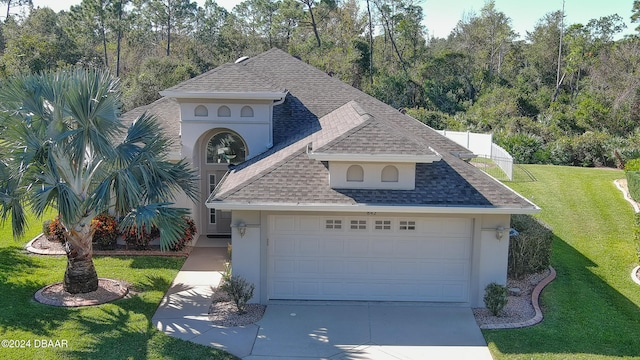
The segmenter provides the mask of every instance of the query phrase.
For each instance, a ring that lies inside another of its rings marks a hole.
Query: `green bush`
[[[639,263],[640,261],[640,213],[636,213],[634,219],[634,237],[636,249],[636,253]]]
[[[625,172],[629,172],[630,171],[632,172],[636,172],[640,171],[640,158],[636,158],[634,159],[628,160],[625,164],[624,168]]]
[[[485,295],[483,299],[486,308],[490,311],[492,315],[497,316],[503,309],[507,305],[508,299],[508,289],[504,286],[498,284],[494,282],[489,284],[485,289]]]
[[[550,261],[553,238],[553,233],[549,228],[530,215],[512,215],[511,222],[511,226],[519,232],[519,235],[510,237],[509,247],[508,270],[508,274],[509,278],[521,279],[528,274],[536,273],[548,268]]]
[[[640,171],[626,171],[625,174],[630,195],[635,201],[640,201]]]
[[[235,304],[240,315],[246,312],[245,309],[247,303],[253,296],[254,289],[254,285],[250,283],[245,279],[243,277],[230,275],[219,288],[231,297]]]
[[[50,223],[51,225],[52,220],[45,220],[43,223],[42,228],[42,232],[44,236],[48,239],[50,238],[51,234]]]

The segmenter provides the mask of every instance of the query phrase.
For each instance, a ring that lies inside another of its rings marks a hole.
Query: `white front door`
[[[268,264],[268,295],[270,299],[402,301],[469,302],[472,220],[468,218],[415,218],[372,216],[285,216],[275,215],[270,217],[269,225]]]

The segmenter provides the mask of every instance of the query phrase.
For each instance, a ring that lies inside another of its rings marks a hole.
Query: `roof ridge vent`
[[[233,63],[237,64],[241,63],[249,59],[249,56],[243,56],[239,58]]]

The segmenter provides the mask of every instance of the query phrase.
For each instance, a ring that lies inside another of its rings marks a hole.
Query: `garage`
[[[469,218],[417,217],[382,216],[378,215],[352,216],[270,215],[269,220],[267,269],[268,299],[315,300],[408,301],[454,302],[469,303],[473,220]]]

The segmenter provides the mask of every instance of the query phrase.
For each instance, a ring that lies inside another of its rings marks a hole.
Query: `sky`
[[[425,24],[429,32],[429,36],[440,37],[447,37],[460,19],[473,12],[478,14],[487,0],[422,0],[425,17]],[[633,0],[565,0],[565,6],[566,24],[580,23],[585,24],[591,19],[616,14],[620,15],[627,24],[627,28],[622,35],[634,33],[635,24],[630,23],[630,18]],[[523,39],[528,31],[532,31],[537,21],[547,13],[563,9],[563,0],[495,0],[497,10],[506,14],[512,21],[512,27]],[[49,7],[56,11],[68,10],[71,5],[79,4],[82,0],[32,0],[35,7]],[[217,0],[218,4],[230,10],[242,0]],[[196,0],[201,6],[205,0]]]

